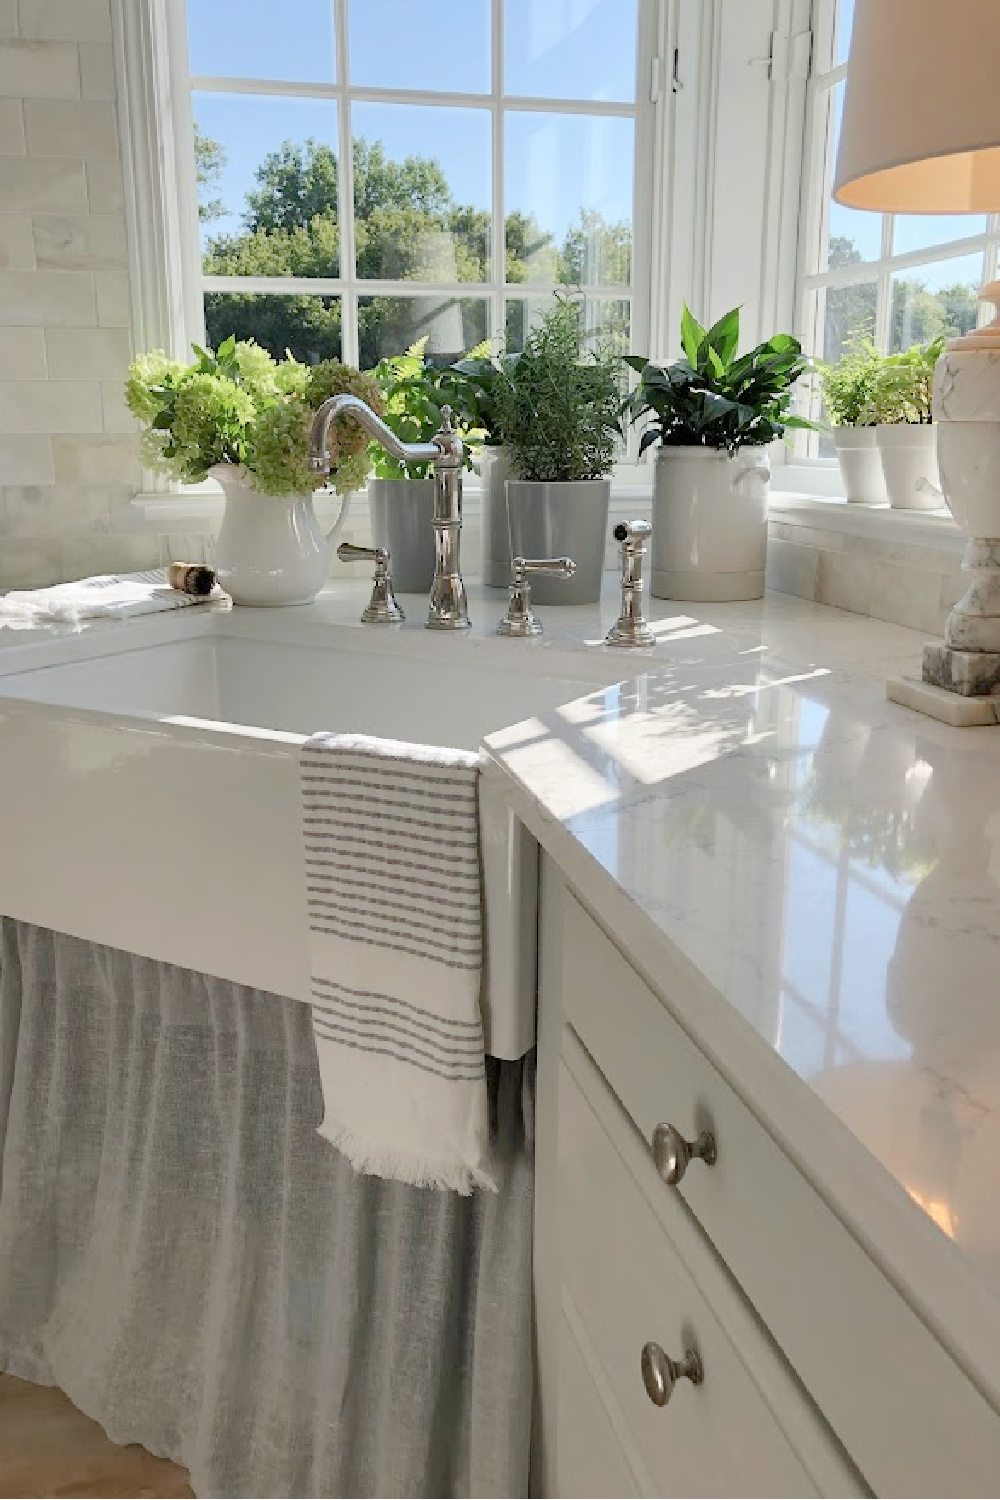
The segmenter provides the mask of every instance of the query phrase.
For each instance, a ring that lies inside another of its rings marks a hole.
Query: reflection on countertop
[[[665,637],[655,663],[635,679],[489,738],[490,753],[521,796],[517,807],[581,892],[608,922],[642,918],[651,936],[645,970],[655,976],[657,951],[681,956],[738,1017],[749,1077],[758,1051],[745,1028],[796,1076],[799,1109],[823,1104],[959,1251],[1000,1311],[1000,911],[1000,730],[954,730],[884,701],[884,676],[905,632],[829,612],[826,623],[784,611],[770,625],[724,616],[718,607],[684,606],[688,619]],[[862,1198],[847,1210],[857,1226],[867,1212]],[[787,1110],[782,1133],[794,1141],[797,1121]],[[700,1017],[680,1015],[697,1036]]]

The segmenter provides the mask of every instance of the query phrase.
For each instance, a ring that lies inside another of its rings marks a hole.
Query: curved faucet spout
[[[338,416],[351,415],[384,450],[403,465],[433,462],[441,457],[441,448],[433,442],[408,444],[399,439],[368,405],[358,397],[347,392],[328,397],[316,411],[310,433],[310,467],[319,474],[328,475],[332,466],[332,460],[327,447],[330,427]]]

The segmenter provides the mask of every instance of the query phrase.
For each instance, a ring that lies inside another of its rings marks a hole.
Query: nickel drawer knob
[[[688,1348],[680,1362],[673,1361],[656,1342],[648,1342],[643,1348],[641,1358],[642,1377],[647,1394],[655,1406],[662,1407],[668,1403],[678,1380],[683,1378],[688,1379],[696,1386],[702,1384],[704,1377],[703,1366],[698,1351]]]
[[[716,1162],[717,1154],[714,1134],[709,1131],[702,1131],[694,1142],[688,1142],[672,1124],[660,1123],[653,1129],[652,1148],[655,1166],[663,1181],[669,1185],[677,1185],[681,1182],[692,1159],[700,1159],[710,1166]]]

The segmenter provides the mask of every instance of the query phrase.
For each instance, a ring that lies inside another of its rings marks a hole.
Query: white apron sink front
[[[298,795],[298,753],[304,737],[318,730],[348,730],[425,743],[475,748],[484,736],[620,679],[621,663],[604,653],[528,649],[491,638],[432,636],[417,628],[388,631],[318,621],[306,612],[192,610],[65,631],[0,651],[0,913],[279,994],[308,999],[304,878]],[[484,1009],[488,1049],[498,1056],[518,1056],[532,1044],[536,847],[483,783],[483,847],[487,908],[487,957]]]

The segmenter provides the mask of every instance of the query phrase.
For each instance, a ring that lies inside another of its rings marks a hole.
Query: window
[[[898,350],[943,334],[952,338],[975,326],[979,317],[977,292],[984,281],[995,277],[1000,231],[1000,216],[927,216],[883,215],[846,208],[833,201],[831,192],[838,142],[855,0],[815,0],[814,60],[810,90],[810,158],[803,201],[804,272],[801,299],[802,340],[807,350],[835,363],[853,336],[869,333],[882,353]],[[813,436],[803,446],[810,456],[826,455],[829,445]]]
[[[442,363],[496,334],[516,349],[555,287],[581,287],[588,328],[612,332],[622,343],[646,337],[648,291],[635,271],[650,259],[636,241],[635,174],[640,34],[655,30],[651,0],[463,0],[461,7],[429,0],[187,0],[187,30],[200,218],[202,284],[207,338],[214,345],[231,332],[310,362],[335,355],[364,368],[426,336],[429,356]]]

